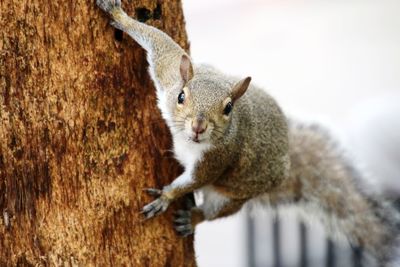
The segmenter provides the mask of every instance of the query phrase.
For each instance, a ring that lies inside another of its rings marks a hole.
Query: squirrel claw
[[[161,197],[157,198],[157,199],[143,207],[143,208],[141,212],[146,217],[144,218],[149,219],[166,211],[169,205],[169,201],[165,198]]]
[[[181,225],[177,226],[174,226],[174,227],[178,234],[179,235],[183,237],[186,237],[194,233],[194,232],[191,225]]]
[[[108,13],[112,12],[115,8],[120,8],[121,6],[121,0],[96,0],[96,5],[104,11]]]
[[[192,226],[191,219],[191,212],[187,210],[179,210],[175,213],[174,226],[175,230],[177,231],[178,235],[185,237],[190,235],[194,233],[194,227]]]

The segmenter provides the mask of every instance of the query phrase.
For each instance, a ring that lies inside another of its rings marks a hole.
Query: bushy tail
[[[289,137],[291,165],[290,181],[296,185],[298,201],[304,204],[310,211],[315,210],[323,224],[330,234],[334,235],[340,232],[354,245],[363,247],[370,254],[374,256],[381,265],[388,266],[396,256],[395,249],[399,242],[400,224],[400,214],[393,204],[382,195],[372,194],[355,165],[346,157],[337,144],[330,136],[327,131],[316,125],[306,125],[291,121],[289,125]]]

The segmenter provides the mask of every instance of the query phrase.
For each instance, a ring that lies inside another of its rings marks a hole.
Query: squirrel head
[[[181,59],[180,71],[184,86],[179,88],[173,89],[167,92],[167,102],[169,105],[169,112],[172,116],[169,125],[173,134],[181,137],[193,143],[212,144],[217,140],[224,137],[231,123],[233,115],[235,111],[235,104],[246,91],[251,81],[250,77],[241,80],[233,85],[230,79],[225,79],[213,71],[199,72],[194,74],[190,60],[185,54]]]

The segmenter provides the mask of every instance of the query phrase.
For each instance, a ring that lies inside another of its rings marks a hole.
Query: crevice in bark
[[[114,32],[114,36],[117,41],[122,41],[123,39],[123,31],[119,30],[120,29],[115,29]]]
[[[141,22],[145,22],[150,19],[152,18],[152,14],[151,10],[148,9],[144,7],[140,7],[135,9],[136,18]]]

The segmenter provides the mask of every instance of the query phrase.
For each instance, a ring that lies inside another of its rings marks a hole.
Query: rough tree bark
[[[95,5],[95,1],[46,1],[42,0],[24,1],[0,0],[0,213],[0,266],[194,266],[193,240],[178,238],[171,227],[171,207],[167,214],[145,222],[139,213],[142,206],[152,199],[141,190],[146,187],[161,187],[179,174],[180,170],[170,153],[170,136],[157,108],[154,89],[147,73],[147,65],[143,50],[127,36],[108,25],[109,20]],[[135,0],[122,3],[128,13],[165,31],[187,50],[188,45],[180,1]]]

